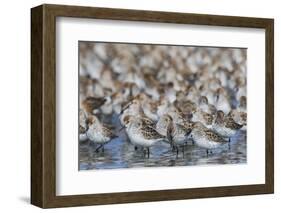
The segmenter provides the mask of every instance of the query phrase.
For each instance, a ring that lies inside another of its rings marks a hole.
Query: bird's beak
[[[121,111],[118,116],[119,117],[123,114],[125,110],[129,108],[131,106],[132,102],[131,102],[127,104],[128,105],[124,107]]]
[[[125,125],[121,127],[118,131],[120,132],[124,129],[125,129],[126,126]]]

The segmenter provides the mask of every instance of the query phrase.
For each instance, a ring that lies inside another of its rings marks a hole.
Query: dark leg
[[[207,148],[206,150],[207,158],[209,154],[209,150]]]
[[[95,151],[97,154],[99,151],[99,149],[103,147],[103,144],[101,144]]]
[[[135,152],[138,148],[137,146],[134,146],[134,147]]]
[[[178,157],[178,153],[179,151],[177,146],[175,146],[176,150],[176,154]]]
[[[229,141],[228,146],[228,150],[232,149],[231,148],[231,138],[229,136],[228,143]]]
[[[149,159],[150,153],[149,147],[148,146],[147,149],[147,153]]]

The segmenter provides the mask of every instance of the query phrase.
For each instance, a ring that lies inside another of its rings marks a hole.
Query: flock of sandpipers
[[[231,137],[235,135],[238,130],[246,127],[246,100],[245,96],[241,96],[239,107],[235,109],[225,108],[225,104],[216,106],[209,104],[206,96],[202,96],[197,107],[194,103],[188,100],[184,101],[185,111],[189,113],[186,114],[178,107],[174,104],[170,104],[164,99],[156,106],[151,105],[149,97],[142,93],[132,99],[127,105],[123,107],[119,115],[119,119],[122,126],[120,130],[125,129],[127,135],[130,141],[136,148],[141,147],[148,158],[150,154],[150,148],[158,142],[170,143],[172,149],[178,155],[180,147],[184,153],[184,147],[187,143],[190,140],[198,146],[206,149],[207,156],[211,150],[231,142]],[[82,102],[83,110],[80,111],[80,141],[89,140],[99,145],[95,152],[97,152],[113,139],[118,136],[107,126],[100,121],[95,113],[98,110],[106,103],[106,99],[92,97],[88,97]],[[216,104],[223,94],[218,91]],[[154,115],[152,108],[156,108]],[[228,109],[229,113],[225,113]]]
[[[180,150],[184,151],[187,143],[191,142],[195,145],[205,149],[207,155],[211,154],[213,149],[231,144],[231,138],[240,130],[246,130],[247,122],[246,99],[246,63],[243,51],[194,49],[194,54],[200,54],[200,57],[196,56],[198,61],[196,66],[201,68],[191,73],[192,67],[184,68],[189,64],[184,61],[187,56],[175,57],[178,61],[174,61],[171,57],[165,58],[163,54],[169,54],[168,50],[159,47],[157,51],[161,53],[164,62],[158,70],[142,65],[141,61],[132,61],[129,54],[115,57],[110,65],[102,66],[99,76],[80,76],[80,94],[79,133],[80,141],[90,141],[97,145],[96,152],[104,150],[104,146],[115,138],[120,136],[120,132],[124,130],[130,142],[134,146],[136,151],[142,150],[145,156],[150,157],[150,148],[158,143],[169,143],[172,151],[178,155]],[[112,127],[104,122],[103,115],[114,115],[118,115],[120,124],[118,129]],[[149,56],[147,60],[157,56],[151,55],[156,48],[152,48],[144,54]],[[121,69],[115,68],[128,59],[128,64]],[[120,48],[116,53],[126,52],[128,48]],[[178,48],[173,48],[169,51],[183,51]],[[189,59],[196,57],[189,53]],[[119,62],[113,62],[117,58]],[[133,63],[135,67],[129,66]]]

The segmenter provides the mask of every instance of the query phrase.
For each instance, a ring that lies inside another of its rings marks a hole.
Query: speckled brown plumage
[[[204,136],[206,136],[208,140],[216,142],[224,143],[228,142],[226,140],[219,135],[214,132],[210,130],[205,129],[202,133],[206,135]]]
[[[139,129],[141,132],[144,138],[145,139],[149,140],[150,139],[159,139],[163,138],[164,139],[165,137],[159,134],[155,129],[150,126],[145,125],[141,125],[140,129]]]
[[[237,123],[229,116],[228,115],[225,119],[225,127],[235,130],[238,130],[242,128],[244,126]]]
[[[84,101],[83,99],[82,105],[85,111],[89,113],[92,113],[94,109],[97,109],[103,105],[106,101],[106,99],[105,98],[93,97],[87,97]]]

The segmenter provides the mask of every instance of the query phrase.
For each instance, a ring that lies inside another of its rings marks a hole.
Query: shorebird
[[[168,114],[163,114],[165,115],[161,116],[156,124],[156,131],[162,135],[166,137],[167,137],[167,129],[169,125],[171,118]]]
[[[225,137],[229,138],[229,143],[230,141],[232,136],[234,136],[238,130],[242,128],[244,126],[237,123],[229,116],[225,116],[224,112],[222,111],[218,111],[216,115],[216,118],[213,125],[213,130],[217,133],[223,137]]]
[[[209,103],[208,98],[205,96],[201,96],[199,100],[199,104],[198,107],[204,112],[209,114],[213,114],[216,113],[216,109],[214,105],[210,104]]]
[[[112,114],[113,110],[113,105],[111,97],[108,96],[104,98],[105,100],[104,104],[100,107],[101,112],[106,115],[108,115]]]
[[[158,106],[157,107],[157,114],[160,119],[161,117],[162,116],[167,113],[169,106],[169,101],[164,97],[166,96],[161,96],[159,102]]]
[[[211,128],[213,123],[214,119],[213,115],[205,112],[203,111],[199,108],[192,114],[192,119],[190,119],[194,122],[200,122],[202,123],[209,128]]]
[[[178,154],[180,145],[182,148],[182,151],[184,155],[184,146],[187,142],[189,134],[191,133],[191,129],[187,128],[184,126],[180,124],[174,123],[172,117],[168,115],[167,117],[169,123],[167,127],[167,138],[173,149],[176,149],[177,156]]]
[[[106,101],[106,99],[105,98],[97,97],[87,97],[86,99],[82,101],[82,109],[85,111],[86,115],[87,116],[94,113],[94,110],[99,109]]]
[[[122,109],[119,115],[120,117],[120,122],[123,127],[125,125],[124,120],[125,117],[129,115],[133,115],[136,116],[143,113],[143,110],[142,110],[140,101],[137,99],[133,99],[133,100],[128,102]]]
[[[113,139],[117,137],[110,129],[106,127],[100,122],[96,116],[92,115],[91,114],[88,118],[88,127],[89,127],[86,133],[89,140],[96,144],[100,145],[99,146],[95,151],[96,152],[98,152],[101,147],[104,151],[104,145],[108,143]]]
[[[137,98],[135,98],[124,106],[119,115],[120,117],[120,122],[123,127],[125,125],[124,120],[126,116],[131,115],[129,116],[134,116],[140,118],[143,122],[145,119],[145,123],[149,124],[151,126],[155,126],[155,122],[145,114],[142,107],[139,99]]]
[[[230,112],[231,108],[231,106],[229,102],[229,98],[226,92],[223,88],[219,88],[216,92],[215,97],[215,106],[217,110],[221,110],[222,111],[226,114],[228,114]]]
[[[247,97],[243,96],[240,98],[239,105],[237,108],[230,111],[229,116],[237,123],[241,125],[243,125],[242,130],[246,130],[247,123],[247,119],[246,102],[246,98]]]
[[[196,122],[193,127],[193,128],[191,132],[191,136],[195,142],[196,145],[198,146],[206,149],[207,156],[212,149],[215,149],[223,145],[227,144],[227,141],[222,137],[218,134],[211,130],[210,130],[201,123],[200,122]]]
[[[136,146],[140,146],[146,149],[147,155],[149,158],[150,154],[150,147],[154,145],[158,142],[165,140],[165,137],[159,134],[154,128],[149,125],[146,125],[142,120],[137,117],[130,116],[126,116],[124,120],[126,131],[131,143]]]

